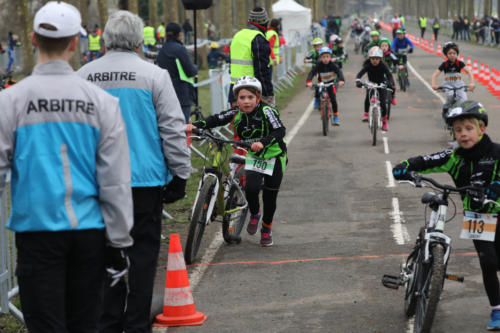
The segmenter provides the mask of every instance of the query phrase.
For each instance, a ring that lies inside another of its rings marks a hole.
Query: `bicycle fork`
[[[210,202],[207,209],[206,219],[204,222],[207,226],[210,222],[210,221],[217,197],[217,195],[219,188],[219,178],[214,174],[210,173],[206,173],[203,177],[203,178],[199,183],[198,189],[192,210],[191,216],[191,220],[193,218],[194,208],[197,202],[200,198],[199,197],[201,190],[202,186],[206,180],[210,177],[213,177],[215,180],[215,185],[213,191],[211,195]]]

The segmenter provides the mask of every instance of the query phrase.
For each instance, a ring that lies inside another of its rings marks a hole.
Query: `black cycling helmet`
[[[470,100],[465,101],[456,103],[451,107],[446,115],[446,121],[449,126],[452,126],[454,120],[462,118],[475,118],[484,122],[485,126],[489,125],[488,124],[488,116],[483,105],[478,102]]]
[[[444,55],[446,55],[450,49],[454,49],[457,53],[457,54],[459,53],[459,49],[457,44],[455,42],[449,41],[450,42],[446,42],[443,47],[443,51]]]
[[[339,37],[335,39],[334,42],[336,45],[343,43],[343,39]]]

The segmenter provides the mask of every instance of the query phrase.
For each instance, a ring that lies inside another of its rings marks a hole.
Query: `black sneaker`
[[[261,230],[261,236],[260,245],[263,247],[269,247],[273,245],[272,235],[272,231],[270,230],[269,232],[265,232]]]

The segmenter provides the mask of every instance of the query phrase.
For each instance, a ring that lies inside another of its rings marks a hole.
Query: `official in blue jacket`
[[[181,41],[183,39],[180,25],[176,23],[169,23],[166,28],[166,41],[159,53],[157,59],[158,65],[162,68],[167,69],[169,73],[187,123],[189,123],[191,110],[191,106],[195,105],[195,92],[192,78],[198,74],[198,68],[191,61],[186,48]]]

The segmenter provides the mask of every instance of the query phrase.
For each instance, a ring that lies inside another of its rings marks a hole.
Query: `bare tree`
[[[152,27],[156,28],[158,24],[158,15],[157,0],[149,0],[149,23]]]
[[[81,0],[80,3],[79,9],[82,17],[82,23],[85,25],[89,24],[88,23],[88,4],[89,6],[88,0]]]
[[[232,37],[233,33],[233,15],[232,0],[220,0],[218,8],[219,12],[219,17],[221,17],[220,26],[221,38],[228,38]]]
[[[163,0],[163,11],[164,19],[165,23],[176,22],[180,22],[179,19],[178,0]]]
[[[492,11],[492,0],[484,0],[484,16],[490,16]]]
[[[108,18],[108,14],[107,1],[105,0],[98,0],[98,3],[99,19],[101,31],[103,29]]]
[[[20,27],[21,27],[19,35],[20,41],[22,44],[23,67],[22,72],[26,74],[30,74],[34,66],[34,60],[33,51],[31,45],[32,22],[32,18],[30,14],[28,4],[29,0],[21,0],[19,1],[15,1],[17,14],[18,16]]]
[[[129,11],[135,14],[137,14],[139,13],[139,9],[138,0],[128,0]]]
[[[71,60],[70,59],[70,64],[74,70],[76,70],[80,68],[81,63],[80,58],[81,60],[81,54],[80,43],[77,43],[76,50]],[[86,0],[70,0],[72,1],[68,1],[77,8],[81,8],[81,4],[82,2],[86,2]]]

